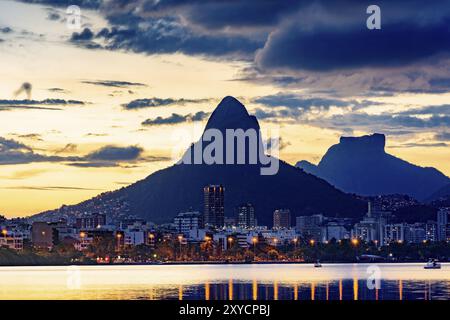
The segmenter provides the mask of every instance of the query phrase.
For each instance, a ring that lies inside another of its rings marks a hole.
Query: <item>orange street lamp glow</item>
[[[119,239],[123,236],[120,234],[121,233],[117,234],[117,238],[119,238]]]
[[[180,242],[183,240],[183,236],[181,235],[180,236],[179,234],[178,239]]]
[[[155,237],[154,234],[149,234],[149,238],[152,239]]]
[[[315,240],[313,239],[310,240],[310,244],[312,247],[315,243]]]
[[[208,236],[205,236],[204,240],[206,241],[210,241],[212,239]]]
[[[351,241],[354,246],[357,246],[359,244],[359,240],[357,238],[353,238]]]
[[[83,238],[86,236],[85,232],[80,232],[80,237]]]
[[[228,242],[232,243],[233,242],[233,238],[231,237],[229,237],[228,240]]]
[[[6,236],[8,232],[7,231],[6,229],[3,229],[1,233],[2,233],[3,236]]]
[[[253,244],[256,244],[258,241],[259,240],[255,237],[253,237],[252,240]]]
[[[299,242],[298,241],[298,238],[294,238],[293,241],[295,243]]]

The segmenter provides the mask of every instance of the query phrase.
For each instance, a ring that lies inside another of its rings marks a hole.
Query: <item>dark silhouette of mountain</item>
[[[430,220],[436,220],[437,208],[427,205],[420,204],[416,205],[407,206],[400,208],[393,213],[394,217],[393,218],[393,222],[400,223],[404,222],[414,224],[412,223],[420,222],[424,223]]]
[[[450,184],[448,184],[446,185],[432,194],[431,195],[431,196],[427,198],[427,202],[429,202],[440,199],[449,198],[450,198]]]
[[[259,159],[255,164],[191,164],[181,163],[153,173],[146,178],[120,190],[107,193],[83,203],[83,208],[97,208],[102,205],[98,202],[107,202],[114,203],[115,199],[120,199],[127,202],[130,213],[156,223],[169,223],[177,214],[190,208],[203,212],[203,187],[209,184],[222,184],[225,188],[225,216],[234,216],[235,209],[239,204],[249,202],[253,204],[259,224],[271,226],[272,222],[273,210],[280,208],[289,208],[294,216],[322,213],[328,216],[361,217],[366,209],[366,203],[333,187],[329,183],[280,160],[278,173],[274,175],[261,175],[261,168],[268,167]],[[258,120],[253,116],[249,115],[245,107],[233,97],[225,97],[212,114],[205,129],[216,129],[223,133],[228,129],[259,129]],[[187,150],[183,158],[193,160],[192,151],[201,144],[201,139]],[[203,152],[213,141],[209,144],[204,142],[200,147]],[[257,140],[262,141],[258,131]],[[89,205],[95,199],[96,205]],[[71,210],[66,207],[65,213]],[[250,150],[246,148],[246,156]]]
[[[317,166],[306,161],[299,161],[296,166],[308,172],[324,179],[343,191],[363,195],[407,194],[419,200],[423,200],[444,186],[450,183],[450,179],[435,168],[417,166],[389,154],[385,152],[385,136],[381,134],[375,134],[359,137],[341,137],[339,144],[330,147]]]

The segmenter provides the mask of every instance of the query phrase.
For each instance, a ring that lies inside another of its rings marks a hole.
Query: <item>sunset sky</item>
[[[82,201],[103,192],[120,188],[174,163],[179,150],[199,137],[209,115],[224,96],[236,96],[259,120],[262,128],[279,127],[282,140],[281,159],[293,164],[302,159],[317,163],[331,145],[337,143],[342,135],[355,136],[376,132],[387,134],[387,152],[420,166],[432,166],[450,176],[450,45],[450,6],[446,0],[423,8],[424,1],[378,1],[382,18],[382,30],[367,30],[367,2],[354,0],[336,1],[296,1],[284,0],[218,1],[76,0],[30,0],[22,1],[0,0],[0,213],[9,217],[24,216]],[[78,4],[82,11],[80,31],[68,28],[66,21],[67,4]],[[25,82],[31,84],[30,101],[25,90],[19,90]],[[179,142],[179,132],[189,139]]]

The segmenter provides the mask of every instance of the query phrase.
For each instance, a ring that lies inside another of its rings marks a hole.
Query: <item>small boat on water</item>
[[[441,264],[435,259],[430,259],[424,267],[424,269],[441,269]]]
[[[322,266],[319,260],[318,260],[314,263],[314,267],[318,268],[321,267],[322,267]]]

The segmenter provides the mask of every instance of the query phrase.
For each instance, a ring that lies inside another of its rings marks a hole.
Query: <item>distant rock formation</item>
[[[450,179],[435,168],[418,166],[393,156],[385,152],[385,136],[381,133],[359,137],[342,137],[339,143],[330,147],[317,166],[306,161],[299,161],[296,166],[327,181],[344,192],[355,193],[361,195],[406,194],[420,200],[424,200],[439,189],[450,183]]]

